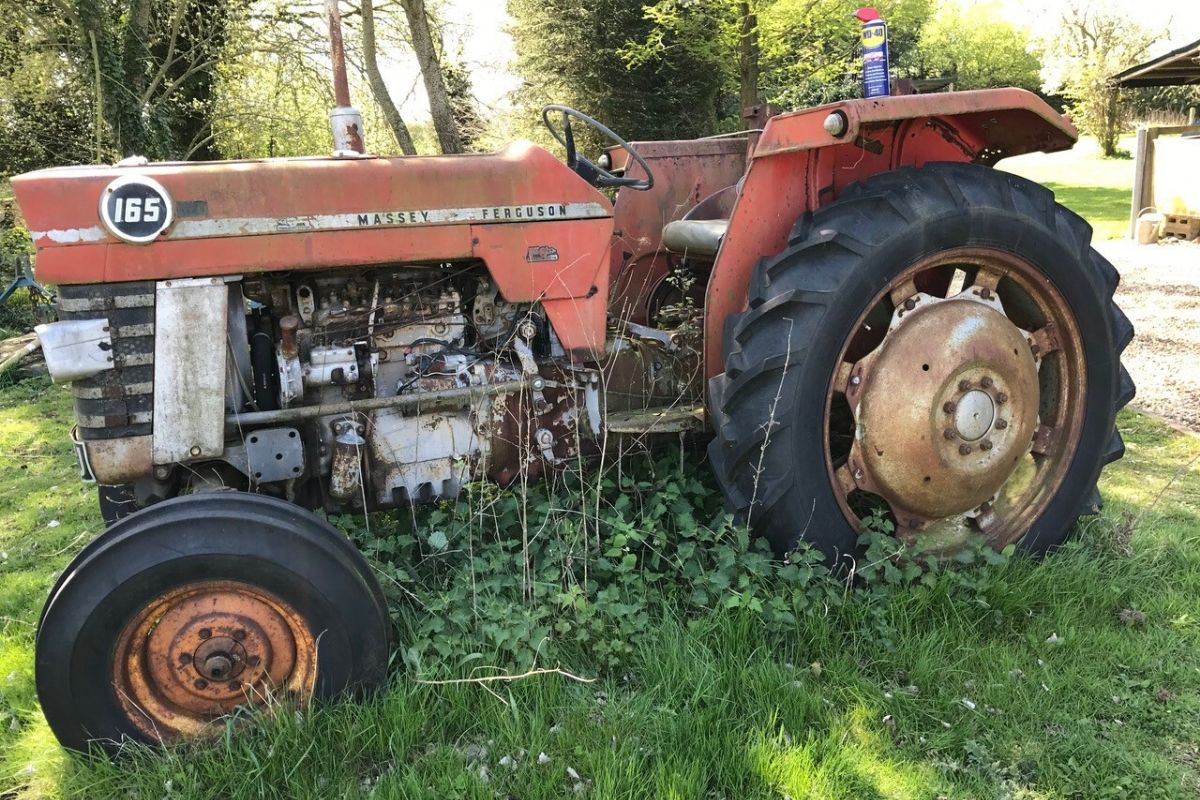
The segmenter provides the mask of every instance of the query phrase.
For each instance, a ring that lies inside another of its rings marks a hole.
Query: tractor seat
[[[721,242],[729,227],[729,219],[691,220],[686,219],[670,222],[663,228],[662,237],[663,246],[669,251],[685,255],[715,257]]]

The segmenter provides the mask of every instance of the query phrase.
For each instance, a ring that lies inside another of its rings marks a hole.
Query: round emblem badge
[[[147,243],[152,241],[170,225],[173,219],[173,209],[171,199],[165,188],[156,181],[144,176],[130,175],[115,179],[102,192],[99,205],[99,215],[106,229],[121,240],[132,243]]]

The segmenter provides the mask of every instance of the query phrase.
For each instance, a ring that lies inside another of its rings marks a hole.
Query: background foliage
[[[311,0],[0,0],[5,25],[0,37],[0,178],[45,166],[115,160],[133,152],[155,159],[241,158],[320,153],[328,149],[327,112],[332,103],[323,2]],[[409,10],[423,11],[434,40],[431,68],[440,73],[457,140],[467,148],[490,149],[519,136],[543,141],[537,110],[548,101],[575,105],[632,139],[700,136],[743,128],[739,61],[748,35],[757,54],[757,97],[787,109],[858,95],[859,89],[856,2],[831,0],[507,0],[521,86],[497,109],[483,109],[472,88],[479,79],[447,43],[447,14],[440,5],[407,0],[373,2],[372,51],[390,63],[413,52]],[[1044,92],[1053,100],[1065,100],[1078,125],[1099,137],[1107,154],[1116,153],[1115,136],[1134,119],[1184,113],[1200,101],[1199,89],[1113,91],[1106,78],[1145,55],[1165,32],[1147,29],[1098,2],[1070,9],[1055,29],[1034,33],[1011,23],[996,3],[964,5],[957,0],[882,0],[878,7],[890,26],[893,74],[902,79],[947,79],[958,90],[1010,84]],[[447,137],[426,120],[400,120],[385,113],[397,104],[369,74],[359,0],[343,0],[353,99],[365,114],[371,151],[394,154],[409,145],[391,134],[400,123],[416,152],[437,152]]]

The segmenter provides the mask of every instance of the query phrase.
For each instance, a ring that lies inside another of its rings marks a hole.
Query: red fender
[[[800,215],[836,200],[847,186],[881,172],[938,161],[949,161],[994,164],[998,159],[1038,151],[1051,152],[1070,149],[1079,135],[1071,123],[1031,92],[1019,89],[997,89],[846,101],[776,116],[769,121],[753,154],[727,232],[716,259],[705,302],[705,372],[708,379],[724,371],[723,333],[727,317],[745,309],[752,271],[759,258],[781,251],[791,228]],[[825,122],[832,115],[840,115],[844,123],[839,135],[826,131]]]

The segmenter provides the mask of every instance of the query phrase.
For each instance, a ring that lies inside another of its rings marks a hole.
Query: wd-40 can
[[[865,7],[858,10],[855,15],[862,23],[861,37],[862,47],[864,97],[869,98],[890,95],[890,70],[887,37],[887,25],[874,7]]]

